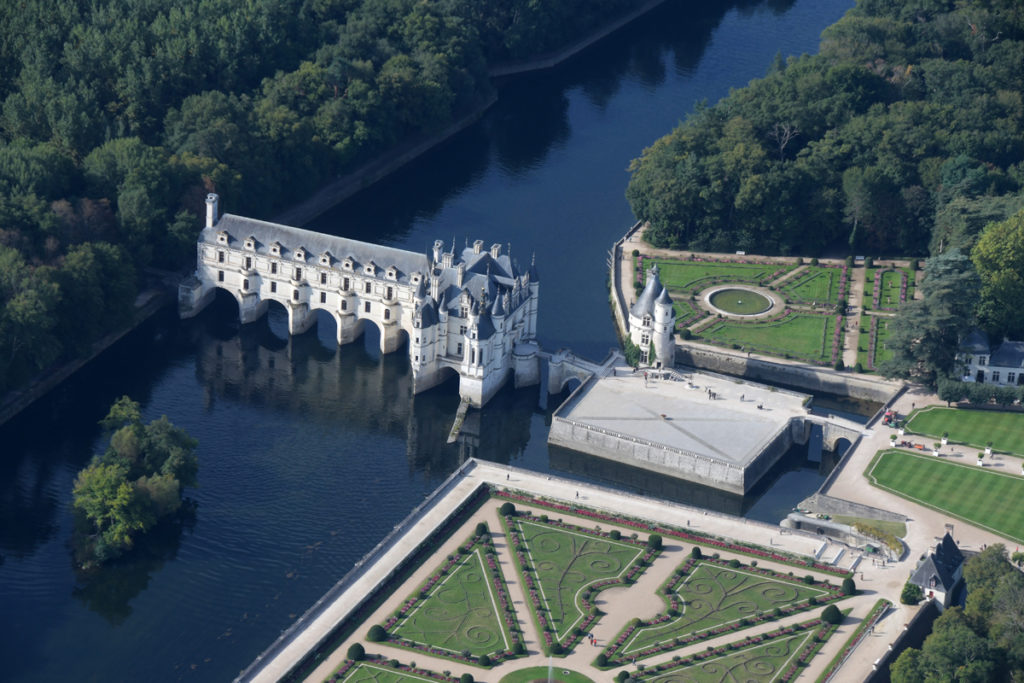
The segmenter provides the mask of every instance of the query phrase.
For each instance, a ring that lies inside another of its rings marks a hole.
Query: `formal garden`
[[[715,558],[702,558],[698,550],[679,567],[659,591],[666,603],[666,610],[648,621],[632,620],[603,652],[609,665],[645,658],[679,646],[715,637],[727,632],[796,612],[807,610],[842,596],[836,587],[819,584],[809,575],[799,579],[758,567],[755,559],[748,567],[735,559],[726,562]]]
[[[391,683],[430,681],[469,683],[486,673],[486,680],[513,683],[552,679],[564,683],[591,683],[615,675],[615,680],[718,681],[726,671],[739,672],[749,681],[787,681],[797,677],[834,629],[830,622],[844,618],[833,603],[856,591],[848,571],[767,548],[576,505],[507,491],[494,491],[472,510],[494,506],[502,529],[493,535],[486,522],[478,522],[467,537],[446,555],[428,554],[416,564],[434,567],[398,600],[398,583],[370,601],[387,609],[386,617],[375,623],[353,623],[365,636],[349,644],[346,659],[331,672],[328,681]],[[628,612],[633,602],[627,599],[606,614],[600,592],[611,588],[637,592],[637,601],[660,600],[664,612],[644,622]],[[679,558],[657,575],[660,587],[648,581],[645,588],[635,585],[669,548]],[[619,636],[588,653],[597,642],[584,642],[598,623],[607,618]],[[539,651],[548,658],[549,667],[515,666],[516,658]],[[582,652],[587,652],[588,667],[564,668],[561,657]],[[509,579],[519,584],[524,603],[509,593]]]
[[[835,365],[842,355],[845,334],[842,316],[836,314],[848,295],[848,267],[841,265],[821,265],[815,260],[808,264],[796,259],[766,261],[752,258],[716,259],[694,255],[684,259],[652,258],[636,255],[634,261],[637,278],[634,285],[638,293],[645,285],[646,269],[657,263],[660,278],[675,302],[677,331],[686,339],[694,339],[724,347],[793,359],[817,365]],[[710,307],[700,297],[709,289],[721,285],[711,296]],[[717,315],[717,310],[743,317]]]
[[[865,474],[873,485],[915,502],[1014,540],[1024,543],[1024,507],[1011,502],[1024,500],[1024,477],[985,465],[984,458],[979,459],[982,466],[975,465],[973,453],[965,462],[955,462],[945,457],[891,449],[880,452],[874,457]]]

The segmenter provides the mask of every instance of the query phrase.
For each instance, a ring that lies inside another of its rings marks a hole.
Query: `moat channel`
[[[0,430],[0,652],[6,681],[82,680],[229,681],[468,456],[619,486],[773,522],[816,488],[829,464],[808,463],[805,453],[791,453],[761,491],[743,500],[546,446],[548,411],[538,411],[536,390],[504,391],[481,412],[470,412],[459,444],[444,443],[459,399],[451,387],[410,398],[411,380],[404,352],[380,357],[373,338],[337,350],[328,323],[289,341],[277,315],[240,330],[217,304],[205,316],[183,325],[170,313],[155,319]],[[623,196],[629,160],[675,125],[699,100],[713,101],[764,73],[773,56],[815,51],[820,31],[852,5],[852,0],[750,0],[701,10],[702,3],[670,2],[557,70],[513,78],[501,85],[501,100],[476,125],[396,174],[317,219],[309,228],[411,249],[425,249],[436,238],[511,243],[512,253],[524,264],[535,251],[541,279],[540,338],[546,348],[570,347],[579,354],[601,359],[616,342],[605,285],[607,249],[634,220]],[[141,401],[147,419],[164,414],[199,438],[200,487],[188,493],[197,503],[194,521],[154,535],[128,560],[87,577],[74,573],[68,547],[71,528],[70,493],[75,474],[104,444],[96,422],[122,393]]]

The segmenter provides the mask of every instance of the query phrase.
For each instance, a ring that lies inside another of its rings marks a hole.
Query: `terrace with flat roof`
[[[561,446],[740,493],[745,492],[795,441],[802,441],[807,395],[707,373],[647,372],[618,368],[613,374],[589,380],[554,413],[550,441]]]

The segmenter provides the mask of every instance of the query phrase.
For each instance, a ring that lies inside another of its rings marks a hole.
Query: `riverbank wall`
[[[0,427],[8,422],[33,403],[43,397],[114,344],[165,308],[176,304],[176,295],[168,289],[146,291],[140,295],[141,300],[137,306],[132,322],[94,342],[87,353],[69,362],[50,368],[36,377],[24,388],[9,392],[0,403]]]
[[[374,184],[477,122],[498,99],[498,92],[493,92],[478,101],[468,112],[438,132],[402,143],[360,167],[326,184],[309,197],[276,215],[270,220],[286,225],[301,226],[321,215],[337,204]],[[495,65],[489,68],[488,74],[491,79],[503,78],[556,67],[662,4],[666,0],[650,0],[631,12],[608,23],[570,45],[532,59]]]

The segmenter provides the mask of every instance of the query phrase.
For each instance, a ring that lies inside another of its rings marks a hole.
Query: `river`
[[[819,484],[822,475],[797,452],[782,465],[766,490],[744,500],[619,467],[546,446],[548,412],[537,411],[537,391],[504,391],[483,410],[470,412],[459,444],[444,443],[459,399],[451,386],[413,398],[405,352],[380,357],[373,338],[337,350],[329,324],[289,341],[276,316],[242,329],[230,320],[233,308],[220,300],[208,314],[182,325],[169,313],[152,321],[0,430],[0,652],[4,681],[224,681],[233,677],[467,457],[476,456],[537,470],[646,490],[662,496],[773,521]],[[773,56],[815,51],[820,31],[852,5],[851,0],[775,0],[719,4],[718,9],[699,9],[704,3],[671,1],[558,69],[509,79],[501,85],[501,99],[480,122],[389,178],[323,215],[307,227],[410,249],[425,249],[435,238],[508,243],[521,264],[535,255],[541,278],[540,339],[546,348],[572,347],[579,354],[601,359],[616,342],[605,288],[607,249],[634,220],[624,197],[629,160],[684,118],[698,100],[712,101],[763,73]],[[73,571],[68,544],[71,531],[70,492],[76,472],[106,446],[96,422],[122,393],[141,402],[147,420],[164,414],[199,439],[200,486],[187,494],[198,504],[191,523],[153,535],[128,560],[84,578]]]

